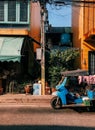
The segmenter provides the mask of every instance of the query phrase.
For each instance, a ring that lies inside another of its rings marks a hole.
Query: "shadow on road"
[[[9,126],[6,125],[6,126],[1,125],[3,126],[0,126],[0,130],[77,130],[75,129],[80,130],[95,130],[95,127],[83,127],[69,126],[57,126],[43,125],[28,125],[22,126],[24,125],[18,126],[15,125]]]

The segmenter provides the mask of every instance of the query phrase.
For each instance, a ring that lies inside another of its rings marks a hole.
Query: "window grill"
[[[4,21],[4,1],[0,1],[0,21]]]
[[[29,1],[28,0],[25,2],[24,2],[21,0],[10,0],[12,1],[8,0],[4,1],[6,0],[2,1],[0,1],[0,23],[5,24],[9,23],[14,24],[28,24],[29,22]]]
[[[95,73],[95,51],[89,51],[89,73],[90,75],[94,75]]]

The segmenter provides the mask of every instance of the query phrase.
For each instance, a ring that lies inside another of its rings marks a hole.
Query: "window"
[[[8,1],[8,21],[16,21],[16,1]]]
[[[89,51],[89,74],[91,75],[95,74],[95,51]]]
[[[28,24],[29,22],[29,1],[28,0],[24,2],[25,1],[19,0],[10,0],[12,1],[8,0],[4,1],[6,0],[2,1],[4,0],[0,1],[0,23],[6,24],[4,23],[8,24],[6,23],[21,24]]]
[[[28,19],[27,14],[28,13],[27,10],[28,12],[27,4],[22,1],[20,3],[20,21],[27,21],[27,17]]]
[[[0,1],[0,21],[4,21],[4,1]]]

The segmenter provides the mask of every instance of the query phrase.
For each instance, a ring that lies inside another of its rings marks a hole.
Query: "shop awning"
[[[7,61],[7,62],[11,61],[16,62],[16,61],[20,62],[21,56],[21,50],[24,38],[25,37],[0,37],[0,61],[2,62]]]

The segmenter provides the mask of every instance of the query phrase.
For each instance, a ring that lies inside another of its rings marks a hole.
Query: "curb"
[[[42,107],[46,107],[50,106],[50,101],[53,96],[51,95],[33,95],[19,94],[4,94],[6,95],[1,95],[0,98],[0,106],[7,106],[5,105],[12,106],[12,105],[15,106],[33,106]]]

